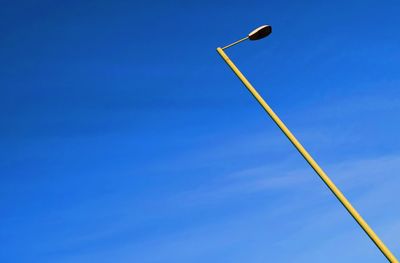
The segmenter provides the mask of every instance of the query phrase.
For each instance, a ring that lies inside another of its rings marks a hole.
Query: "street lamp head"
[[[268,36],[272,31],[272,27],[268,25],[264,25],[255,29],[247,35],[250,40],[258,40]]]
[[[245,37],[224,47],[221,48],[221,50],[223,50],[231,47],[248,39],[253,41],[254,40],[258,40],[268,36],[272,31],[272,27],[268,25],[264,25],[255,29],[251,32]]]

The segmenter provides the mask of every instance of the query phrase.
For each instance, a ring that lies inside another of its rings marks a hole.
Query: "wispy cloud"
[[[221,209],[239,198],[252,202],[250,196],[266,198],[264,202],[256,205],[237,203],[237,211],[226,217],[217,213],[205,216],[203,222],[197,222],[190,227],[184,226],[178,230],[138,242],[126,242],[121,246],[106,249],[100,252],[77,255],[63,262],[83,262],[87,261],[108,262],[111,257],[117,262],[124,262],[128,260],[144,262],[166,262],[181,261],[200,262],[210,255],[232,262],[242,262],[246,259],[250,262],[263,262],[271,260],[281,253],[283,262],[354,262],[359,255],[368,255],[370,262],[385,262],[380,254],[352,219],[310,169],[293,170],[289,169],[284,173],[270,174],[276,168],[262,167],[242,170],[226,175],[224,179],[207,186],[176,194],[174,198],[168,200],[163,204],[171,211],[168,217],[183,216],[192,221],[194,216],[183,215],[184,211],[204,210],[205,207]],[[399,223],[400,211],[397,205],[397,190],[400,180],[396,173],[400,168],[400,156],[395,155],[371,159],[366,159],[330,165],[327,169],[332,177],[370,224],[397,255],[400,251],[397,245],[400,241]],[[105,235],[114,235],[120,231],[129,231],[129,224],[124,224]],[[282,191],[291,196],[273,195],[272,200],[268,192],[276,193]],[[244,246],[232,254],[230,247]],[[206,220],[210,217],[214,217],[212,221]],[[223,253],[229,250],[230,255]],[[123,220],[129,220],[130,215]]]

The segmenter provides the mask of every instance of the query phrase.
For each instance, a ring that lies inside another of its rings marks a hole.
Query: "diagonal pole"
[[[251,84],[234,64],[223,50],[222,48],[217,48],[217,51],[223,59],[233,71],[250,92],[275,123],[285,135],[322,180],[355,220],[384,255],[391,263],[400,263],[397,259],[376,234],[346,198],[312,157],[291,132],[265,101]]]

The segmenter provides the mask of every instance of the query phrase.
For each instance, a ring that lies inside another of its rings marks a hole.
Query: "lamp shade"
[[[268,25],[264,25],[259,27],[258,27],[248,34],[248,38],[251,40],[258,40],[263,38],[269,35],[272,31],[272,27]]]

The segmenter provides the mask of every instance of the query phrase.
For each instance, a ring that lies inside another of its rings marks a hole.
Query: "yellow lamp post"
[[[389,261],[393,263],[400,263],[396,258],[356,210],[343,194],[331,180],[318,164],[296,138],[292,133],[270,107],[251,84],[239,70],[226,54],[224,50],[246,40],[257,40],[268,36],[272,31],[271,26],[265,25],[252,31],[248,36],[222,48],[218,47],[217,51],[220,55],[254,97],[293,145],[313,169],[350,214]]]

